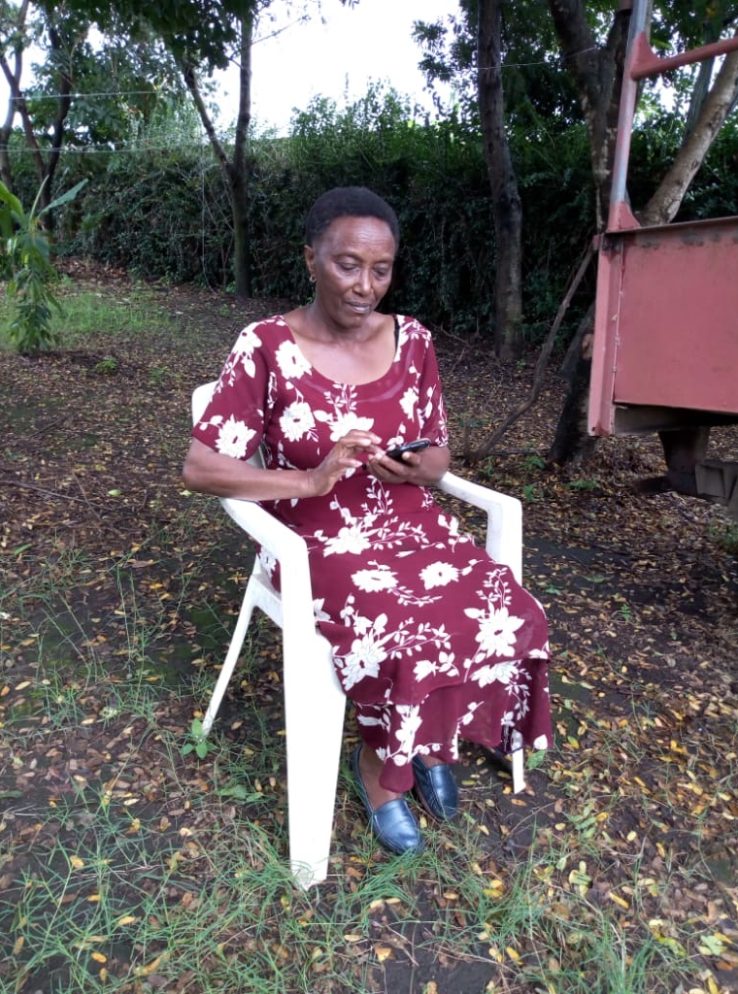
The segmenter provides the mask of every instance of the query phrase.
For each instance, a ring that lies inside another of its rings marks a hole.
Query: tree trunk
[[[13,183],[8,146],[13,127],[17,106],[16,96],[20,91],[20,84],[23,68],[23,57],[25,45],[24,36],[29,0],[24,0],[16,14],[15,23],[12,25],[16,40],[13,49],[13,60],[14,64],[12,69],[4,51],[0,48],[0,65],[9,89],[8,104],[5,121],[0,129],[0,178],[7,188],[12,191]]]
[[[580,101],[590,140],[590,155],[596,202],[596,231],[604,231],[609,205],[609,188],[617,129],[618,109],[630,14],[630,9],[620,9],[614,16],[613,23],[604,46],[600,46],[589,24],[583,0],[547,0],[567,67],[575,79]]]
[[[239,67],[239,106],[234,140],[235,144],[231,184],[234,226],[234,261],[235,291],[238,299],[245,300],[250,296],[252,287],[249,218],[249,191],[247,154],[248,144],[248,132],[251,115],[251,57],[254,20],[250,14],[241,18],[240,58]]]
[[[53,187],[56,171],[59,163],[65,135],[65,125],[72,101],[71,97],[73,81],[70,69],[71,53],[64,51],[64,44],[58,30],[49,18],[49,37],[53,62],[59,66],[58,75],[56,111],[51,130],[51,147],[45,163],[45,181],[42,192],[41,201],[43,207],[47,207],[53,200]],[[49,212],[45,218],[47,229],[53,233],[55,222],[53,212]]]
[[[241,36],[239,50],[239,67],[240,73],[239,106],[234,139],[233,160],[229,158],[216,130],[200,91],[195,66],[179,60],[180,69],[226,181],[230,197],[234,239],[234,271],[235,291],[238,299],[245,300],[250,296],[251,288],[248,211],[248,178],[247,149],[251,99],[251,50],[254,19],[252,13],[247,13],[241,19]]]
[[[47,153],[43,152],[33,129],[33,121],[20,84],[23,65],[22,61],[26,15],[29,3],[25,0],[17,15],[16,31],[18,38],[15,50],[15,67],[12,71],[4,53],[0,53],[0,65],[10,89],[8,113],[4,124],[0,131],[0,175],[8,188],[12,188],[12,175],[7,145],[16,111],[20,116],[28,148],[31,152],[40,190],[39,209],[47,208],[54,200],[53,185],[65,137],[65,125],[72,101],[73,80],[69,68],[68,53],[64,53],[64,42],[53,20],[53,12],[49,11],[45,14],[49,33],[51,64],[59,69],[55,77],[55,88],[58,95],[55,115],[51,127],[51,146]],[[53,212],[47,212],[42,220],[43,227],[49,232],[53,232],[54,222]]]
[[[521,279],[522,253],[522,207],[504,122],[504,101],[501,67],[502,0],[479,0],[477,63],[478,97],[484,154],[491,187],[495,236],[495,350],[502,359],[512,359],[520,349],[522,332],[522,302]]]
[[[237,299],[245,302],[251,295],[250,234],[248,200],[248,189],[246,178],[243,173],[239,173],[232,169],[230,189],[234,236],[234,247],[233,264],[235,288],[235,292]]]
[[[609,190],[617,131],[617,122],[630,14],[630,10],[621,10],[616,14],[605,45],[600,47],[587,21],[584,3],[580,0],[549,0],[549,6],[564,55],[576,81],[583,112],[589,132],[592,171],[596,204],[596,222],[598,231],[604,230],[609,209]],[[583,458],[594,448],[595,442],[587,433],[587,409],[594,313],[593,305],[581,322],[571,348],[577,350],[575,362],[571,363],[567,394],[557,425],[554,439],[547,455],[549,461],[563,464]]]
[[[594,304],[593,302],[579,324],[572,346],[575,357],[567,378],[568,388],[563,407],[559,416],[553,441],[547,455],[547,461],[559,464],[566,464],[584,459],[594,448],[596,440],[588,434],[586,427],[588,393],[591,368],[591,352],[590,347],[593,333],[594,317]]]

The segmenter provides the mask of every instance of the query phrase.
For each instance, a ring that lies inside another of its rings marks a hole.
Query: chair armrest
[[[307,546],[303,538],[255,502],[247,500],[231,498],[221,498],[221,503],[228,516],[264,549],[273,555],[280,564],[280,590],[285,618],[289,618],[291,630],[302,632],[301,637],[310,637],[315,632],[315,620],[313,610],[313,600]]]
[[[493,559],[509,567],[518,582],[522,582],[522,505],[518,499],[464,479],[448,471],[437,484],[442,491],[485,511],[487,515],[486,551]]]

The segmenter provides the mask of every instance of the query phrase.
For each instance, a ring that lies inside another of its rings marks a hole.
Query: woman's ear
[[[304,245],[304,256],[309,275],[310,282],[315,282],[314,268],[315,250],[311,245]]]

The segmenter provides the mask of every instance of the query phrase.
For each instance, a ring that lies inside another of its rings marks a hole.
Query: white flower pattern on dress
[[[340,528],[336,536],[326,539],[324,550],[324,556],[347,554],[358,555],[370,548],[369,538],[359,525],[353,525]]]
[[[478,683],[480,687],[484,687],[496,681],[506,686],[510,684],[519,672],[518,665],[513,662],[502,662],[504,663],[490,664],[478,668],[474,672],[471,677],[473,681]]]
[[[248,376],[253,378],[255,376],[256,368],[253,356],[254,351],[262,345],[262,340],[255,331],[255,325],[252,324],[244,329],[240,334],[234,346],[233,352],[234,356],[239,358],[244,370]]]
[[[216,442],[216,448],[219,453],[239,459],[243,459],[246,455],[248,444],[255,436],[256,432],[248,427],[245,423],[231,415],[220,427]]]
[[[418,399],[417,389],[414,387],[410,387],[404,393],[400,401],[400,406],[408,419],[414,419],[416,415],[416,410]]]
[[[404,765],[410,762],[416,751],[415,746],[415,738],[421,724],[420,709],[418,705],[397,705],[396,709],[401,721],[400,728],[395,732],[395,736],[399,741],[399,751],[393,754],[394,762],[399,765]]]
[[[315,421],[309,405],[303,401],[296,401],[286,408],[280,419],[280,426],[286,438],[290,441],[296,441],[307,435],[315,425]]]
[[[377,677],[379,670],[379,666],[387,657],[386,644],[391,638],[390,634],[385,633],[387,618],[386,614],[381,614],[371,623],[367,623],[352,642],[350,652],[341,658],[338,664],[342,672],[344,685],[347,690],[366,677]]]
[[[490,655],[515,656],[515,633],[524,625],[524,619],[511,615],[506,607],[497,608],[490,606],[488,613],[474,608],[465,609],[466,616],[479,620],[479,631],[476,636],[476,641],[480,643],[480,653],[485,657]]]
[[[299,379],[304,375],[311,370],[311,366],[295,342],[287,340],[283,342],[278,348],[276,352],[276,361],[285,380],[289,381]]]
[[[315,416],[317,420],[327,423],[330,428],[330,441],[337,442],[350,431],[355,429],[369,431],[373,426],[373,419],[359,416],[354,411],[336,412],[332,414],[322,411],[316,411]]]
[[[367,569],[358,571],[353,574],[351,578],[354,584],[361,590],[367,592],[390,590],[397,585],[397,578],[394,572],[387,566],[379,566],[373,569]]]
[[[458,579],[459,570],[447,562],[437,561],[430,564],[421,571],[420,577],[426,590],[441,586],[445,586]]]

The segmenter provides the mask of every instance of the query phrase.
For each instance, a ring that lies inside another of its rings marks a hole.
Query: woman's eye
[[[375,276],[379,279],[386,279],[390,274],[390,270],[375,270]]]

